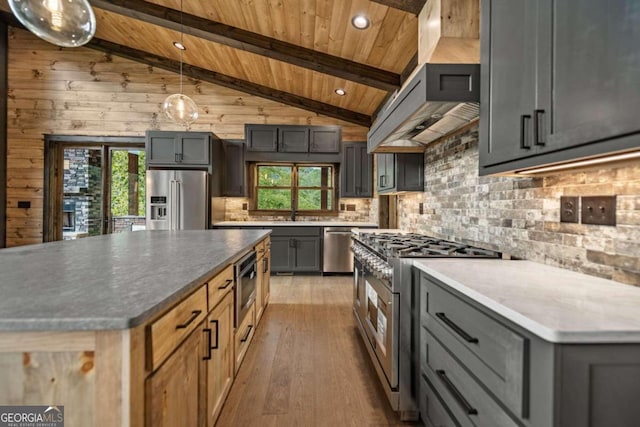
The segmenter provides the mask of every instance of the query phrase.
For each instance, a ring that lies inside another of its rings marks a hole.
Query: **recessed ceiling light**
[[[340,96],[344,96],[346,93],[345,89],[339,88],[335,90],[335,93]]]
[[[352,18],[351,22],[354,27],[361,30],[367,29],[370,25],[370,21],[366,16],[362,15],[357,15]]]
[[[174,42],[173,43],[174,47],[175,47],[180,50],[186,50],[186,47],[180,42],[176,42],[178,41]]]

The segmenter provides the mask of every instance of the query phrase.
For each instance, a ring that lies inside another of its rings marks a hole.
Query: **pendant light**
[[[174,46],[180,50],[180,93],[171,95],[166,98],[163,104],[163,109],[168,118],[179,124],[185,126],[188,130],[192,122],[198,119],[198,108],[195,102],[190,98],[183,94],[183,53],[186,49],[183,43],[182,0],[180,6],[180,23],[181,27],[180,36],[180,42],[173,42]]]
[[[78,47],[84,45],[92,39],[96,30],[96,21],[94,13],[88,0],[8,0],[9,5],[16,18],[29,30],[37,36],[53,44],[64,47]]]

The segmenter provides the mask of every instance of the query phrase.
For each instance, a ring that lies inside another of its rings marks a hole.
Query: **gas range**
[[[388,232],[365,232],[355,235],[354,239],[383,258],[414,258],[437,257],[482,258],[500,258],[501,254],[497,252],[476,247],[465,244],[444,240],[416,233]]]
[[[415,315],[420,293],[412,271],[413,259],[435,257],[501,259],[501,253],[460,243],[448,241],[416,233],[408,233],[397,230],[354,230],[352,234],[354,261],[354,304],[353,309],[357,324],[375,368],[392,408],[400,413],[401,420],[409,420],[417,418],[416,397],[411,385],[419,368],[414,364],[411,351],[418,339],[419,323]]]

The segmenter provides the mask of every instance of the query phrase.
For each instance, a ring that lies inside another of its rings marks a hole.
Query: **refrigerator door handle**
[[[170,223],[170,230],[176,230],[176,212],[177,211],[176,200],[177,196],[176,195],[177,191],[176,190],[177,182],[174,180],[170,180],[170,197],[171,203],[170,208],[171,212]]]
[[[180,181],[176,181],[176,211],[175,209],[176,217],[176,228],[174,229],[178,230],[182,229],[181,218],[181,202],[182,190],[182,186]]]

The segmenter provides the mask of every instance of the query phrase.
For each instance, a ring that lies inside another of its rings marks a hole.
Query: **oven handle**
[[[441,312],[435,313],[437,317],[462,338],[467,342],[476,344],[479,342],[478,338],[473,337],[461,328],[450,319],[446,317],[445,313]]]

